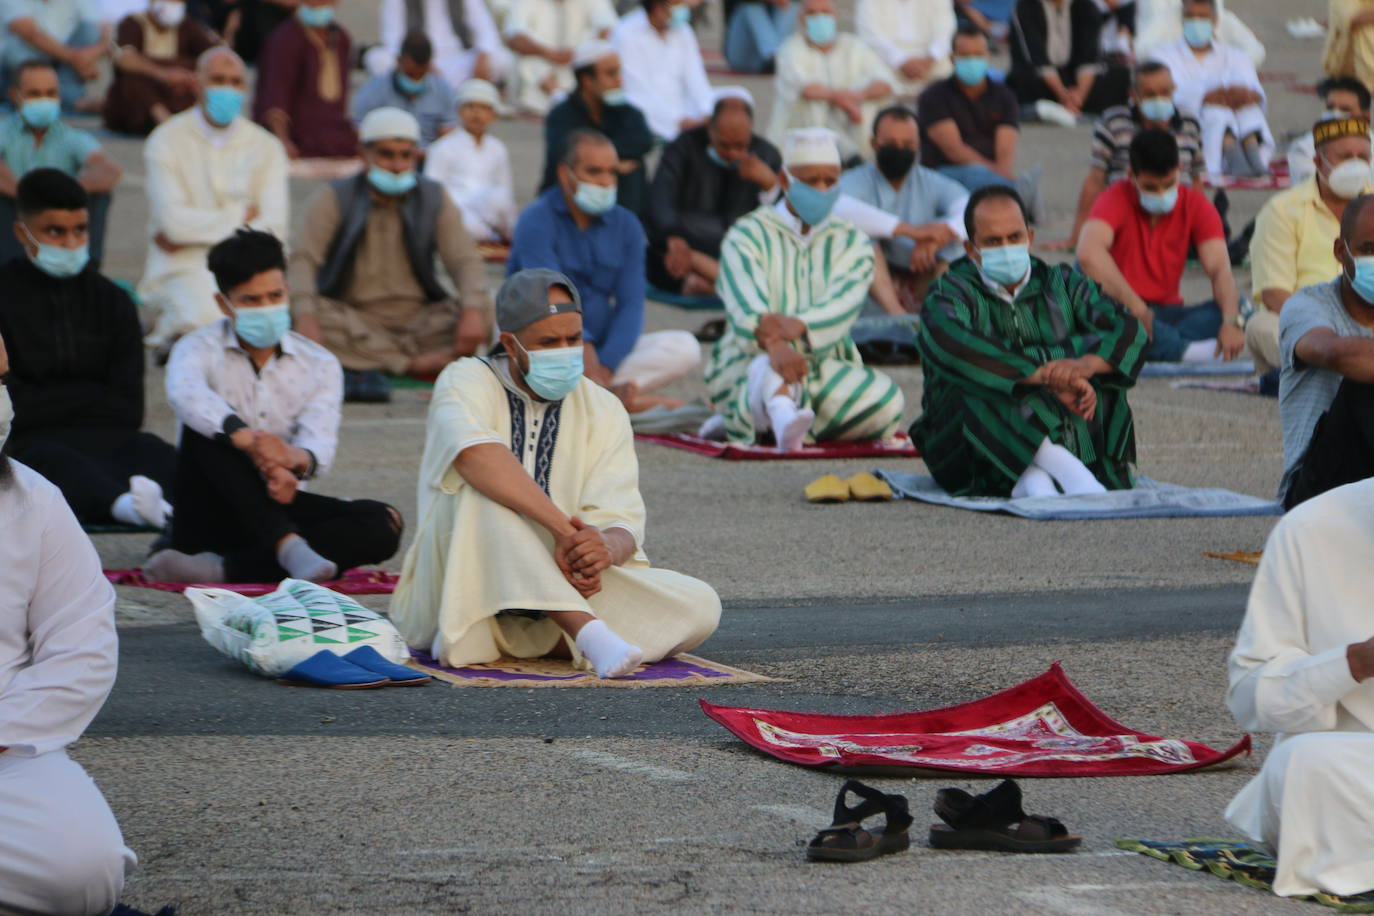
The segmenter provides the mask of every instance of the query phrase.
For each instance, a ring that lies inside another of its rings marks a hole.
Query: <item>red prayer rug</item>
[[[605,680],[597,678],[594,672],[573,668],[571,661],[545,658],[529,659],[504,658],[491,664],[479,664],[454,668],[440,664],[423,650],[411,649],[411,666],[455,687],[692,687],[765,682],[771,678],[685,653],[678,656],[642,665],[627,677]]]
[[[256,597],[272,593],[279,588],[279,583],[175,583],[148,581],[140,569],[123,569],[119,570],[104,570],[105,576],[112,584],[153,589],[181,594],[188,588],[219,588],[235,592],[250,597]],[[359,595],[368,594],[392,594],[399,577],[397,573],[378,569],[354,569],[347,572],[339,579],[318,583],[324,587],[341,594]]]
[[[761,445],[741,445],[705,439],[695,435],[679,433],[675,434],[635,434],[637,440],[680,449],[714,458],[741,461],[827,459],[831,460],[874,457],[899,457],[920,458],[920,453],[905,433],[899,433],[891,441],[851,442],[834,442],[820,443],[784,452],[773,446]]]
[[[1108,717],[1075,687],[1056,662],[1046,673],[989,697],[972,702],[936,710],[869,716],[818,715],[699,703],[706,714],[749,745],[783,761],[816,767],[898,767],[919,770],[1017,777],[1070,777],[1162,775],[1214,766],[1251,749],[1248,734],[1223,753],[1197,742],[1153,736],[1134,731]]]

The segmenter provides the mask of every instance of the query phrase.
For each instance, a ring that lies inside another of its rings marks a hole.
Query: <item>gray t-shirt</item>
[[[1296,360],[1294,352],[1298,341],[1311,330],[1328,327],[1340,336],[1374,338],[1374,331],[1357,323],[1342,305],[1339,292],[1341,277],[1332,281],[1313,285],[1299,290],[1285,302],[1280,314],[1280,350],[1281,368],[1279,403],[1283,435],[1284,473],[1279,486],[1279,498],[1284,496],[1312,437],[1319,419],[1329,409],[1344,377],[1331,370],[1313,368]]]

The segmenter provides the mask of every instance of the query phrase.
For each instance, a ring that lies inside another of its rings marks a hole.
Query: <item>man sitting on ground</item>
[[[615,9],[608,0],[514,0],[505,23],[504,33],[508,47],[516,54],[511,91],[517,105],[526,113],[542,116],[548,112],[556,93],[572,91],[580,83],[573,71],[580,67],[575,50],[587,42],[606,39],[617,23]]]
[[[603,679],[627,676],[639,665],[690,650],[707,639],[719,623],[720,601],[709,585],[676,573],[650,567],[642,549],[646,521],[631,426],[617,398],[582,376],[579,363],[584,350],[578,290],[568,278],[550,270],[526,270],[509,277],[496,297],[503,356],[458,361],[440,375],[431,403],[418,492],[421,527],[406,556],[389,615],[411,647],[426,649],[443,665],[458,666],[493,662],[503,655],[531,659],[564,650]]]
[[[225,318],[181,339],[172,350],[166,377],[167,398],[181,426],[177,465],[177,515],[169,548],[153,554],[144,565],[150,580],[178,582],[275,582],[287,576],[313,581],[331,580],[353,567],[386,561],[399,547],[402,521],[396,509],[372,500],[337,499],[303,491],[301,482],[322,474],[333,461],[337,447],[342,381],[339,363],[329,352],[291,330],[282,244],[271,234],[243,228],[211,249],[207,263],[220,288],[216,300]]]
[[[856,10],[856,30],[860,38],[879,54],[895,77],[894,94],[904,103],[911,103],[933,81],[946,78],[952,73],[951,44],[957,25],[953,4],[944,0],[859,0]]]
[[[1359,0],[1331,0],[1328,8],[1326,44],[1323,56],[1323,72],[1334,79],[1349,79],[1365,87],[1374,85],[1374,27],[1374,8]]]
[[[1019,197],[1009,188],[990,186],[974,193],[965,212],[967,257],[956,262],[935,284],[926,299],[918,339],[924,370],[923,412],[910,431],[937,483],[953,495],[1032,497],[1097,493],[1131,487],[1135,448],[1134,430],[1126,395],[1143,363],[1146,335],[1142,324],[1121,309],[1091,281],[1067,265],[1052,266],[1028,254],[1033,238]]]
[[[1250,595],[1246,615],[1230,657],[1228,705],[1237,723],[1247,731],[1275,733],[1275,741],[1261,769],[1228,805],[1225,819],[1250,841],[1266,844],[1278,860],[1271,887],[1278,896],[1357,895],[1374,889],[1374,863],[1369,852],[1374,841],[1374,792],[1366,776],[1374,741],[1374,643],[1367,609],[1374,579],[1369,558],[1374,547],[1374,482],[1366,480],[1317,497],[1282,519],[1270,535]]]
[[[1280,365],[1279,346],[1280,316],[1285,303],[1298,289],[1329,281],[1340,273],[1335,243],[1340,233],[1340,220],[1350,200],[1371,191],[1371,160],[1370,121],[1359,118],[1336,118],[1318,122],[1312,129],[1316,174],[1269,198],[1258,215],[1250,248],[1253,292],[1260,306],[1250,315],[1245,328],[1245,340],[1260,374],[1278,370]]]
[[[353,60],[349,33],[336,22],[335,9],[338,0],[300,0],[294,17],[281,24],[267,39],[259,61],[253,118],[268,129],[281,141],[290,158],[351,158],[357,155],[357,132],[348,114],[348,82]]]
[[[840,181],[841,190],[853,198],[875,206],[913,226],[923,234],[918,240],[902,235],[878,242],[878,248],[895,288],[895,294],[905,312],[919,312],[927,286],[962,252],[957,243],[962,237],[964,210],[970,195],[958,182],[916,164],[919,132],[915,113],[901,106],[885,109],[874,118],[873,132],[874,161],[845,172]]]
[[[0,745],[7,751],[0,756],[0,909],[23,913],[105,914],[117,905],[126,874],[138,861],[125,844],[112,811],[92,779],[66,754],[65,747],[78,739],[99,711],[114,683],[117,665],[114,591],[102,573],[99,557],[53,483],[2,453],[14,414],[4,379],[8,368],[4,343],[0,340],[0,531],[0,565],[6,586],[0,591]]]
[[[572,65],[577,88],[548,113],[544,124],[545,156],[544,171],[539,190],[543,192],[557,183],[559,167],[566,153],[568,138],[576,130],[594,130],[606,136],[614,145],[619,161],[618,204],[639,215],[644,204],[648,180],[644,159],[654,147],[654,138],[643,113],[629,102],[622,85],[620,58],[612,44],[597,40],[578,46]]]
[[[881,440],[890,437],[899,427],[905,403],[900,388],[885,375],[864,365],[849,332],[862,307],[874,275],[873,246],[854,225],[831,215],[839,195],[840,153],[831,132],[823,128],[788,131],[784,149],[784,169],[780,179],[786,196],[775,205],[762,207],[738,221],[725,237],[716,289],[726,306],[727,331],[714,346],[705,374],[711,402],[722,419],[716,423],[734,443],[753,443],[770,431],[778,448],[790,451],[808,442]]]
[[[415,117],[421,126],[422,145],[427,147],[454,128],[456,103],[454,91],[440,74],[431,69],[432,47],[423,30],[415,30],[406,35],[392,71],[372,76],[354,95],[352,114],[354,122],[359,124],[368,113],[378,108],[391,107],[406,110]]]
[[[643,111],[654,134],[666,142],[672,142],[681,132],[702,126],[714,106],[714,93],[707,77],[696,35],[690,23],[691,7],[686,0],[641,0],[641,8],[626,14],[614,31],[612,39],[621,58],[625,92],[629,103]]]
[[[243,224],[284,236],[289,224],[288,162],[282,145],[271,134],[241,115],[246,77],[243,61],[228,48],[216,47],[202,55],[198,63],[199,101],[195,108],[171,118],[152,133],[144,148],[149,209],[147,259],[138,291],[143,306],[158,316],[146,343],[164,350],[179,336],[215,321],[220,312],[215,305],[215,286],[205,261],[209,248]]]
[[[1281,370],[1279,404],[1284,437],[1284,473],[1278,491],[1286,509],[1333,488],[1374,476],[1374,450],[1367,433],[1374,425],[1374,339],[1374,262],[1374,195],[1359,196],[1345,205],[1339,236],[1333,246],[1340,273],[1328,282],[1302,288],[1285,301],[1279,318]]]
[[[1323,103],[1324,112],[1321,118],[1338,117],[1371,119],[1371,91],[1357,80],[1350,78],[1331,78],[1318,83],[1317,92]],[[1311,131],[1305,131],[1288,145],[1287,158],[1291,182],[1295,184],[1316,173],[1315,148]]]
[[[105,99],[104,122],[108,130],[142,137],[173,115],[189,109],[197,100],[195,64],[201,54],[220,43],[218,36],[193,18],[186,17],[186,3],[181,0],[151,0],[147,10],[126,16],[119,23],[115,36],[114,75]]]
[[[1172,133],[1147,128],[1131,141],[1129,178],[1112,185],[1096,200],[1076,246],[1082,270],[1143,323],[1152,338],[1146,359],[1170,362],[1199,362],[1234,358],[1244,345],[1239,303],[1220,215],[1203,194],[1182,184],[1177,142]],[[1185,307],[1179,287],[1191,246],[1196,249],[1197,257],[1211,284],[1213,300]]]
[[[458,113],[462,128],[445,135],[426,151],[424,176],[441,184],[459,209],[469,232],[477,242],[503,242],[511,239],[517,215],[509,153],[504,143],[487,132],[498,117],[499,93],[495,86],[483,80],[473,79],[463,84],[458,93]]]
[[[10,444],[12,455],[59,487],[83,523],[163,527],[170,510],[163,496],[172,494],[176,456],[171,446],[141,429],[144,417],[144,354],[137,310],[126,292],[89,265],[87,194],[74,179],[55,169],[37,169],[20,180],[18,199],[19,220],[12,227],[27,255],[0,266],[0,330],[13,354],[8,384],[17,415]]]
[[[453,91],[472,78],[498,83],[507,77],[513,58],[503,42],[492,11],[484,0],[382,0],[378,5],[380,43],[370,48],[364,58],[369,70],[377,76],[394,70],[406,36],[418,30],[427,36],[434,50],[434,69]]]
[[[1011,20],[1011,69],[1006,82],[1023,106],[1029,106],[1040,119],[1069,124],[1084,113],[1098,113],[1125,102],[1129,81],[1128,70],[1104,56],[1102,38],[1103,14],[1095,0],[1017,0]]]
[[[488,342],[490,309],[484,266],[459,212],[440,184],[416,174],[419,155],[419,124],[412,115],[399,109],[381,108],[370,113],[360,126],[368,169],[355,178],[340,179],[319,190],[308,206],[305,223],[289,258],[292,311],[298,331],[337,355],[345,370],[345,400],[381,403],[390,399],[390,386],[380,372],[431,378],[458,356],[471,355]],[[438,281],[436,256],[459,294],[455,300]]]
[[[727,231],[737,220],[759,206],[761,196],[777,188],[777,173],[781,168],[781,155],[773,144],[753,132],[753,100],[733,94],[720,97],[706,126],[686,131],[664,149],[650,189],[644,221],[649,234],[648,277],[653,286],[691,296],[713,295],[718,272],[721,244]]]
[[[37,59],[22,64],[13,75],[9,98],[17,111],[0,123],[0,226],[10,226],[15,220],[14,198],[19,180],[35,168],[56,168],[76,179],[87,192],[89,199],[91,257],[98,262],[103,256],[104,236],[112,192],[122,176],[122,169],[91,133],[70,126],[60,118],[58,73],[48,61]],[[0,233],[0,263],[23,255],[23,248],[10,233]]]
[[[41,59],[56,63],[61,88],[60,97],[63,110],[98,110],[98,104],[84,98],[88,85],[99,78],[102,60],[111,52],[111,30],[109,26],[100,26],[89,18],[90,10],[85,0],[6,0],[0,11],[5,35],[0,50],[0,73],[5,84],[12,86],[17,69],[27,61]]]
[[[634,215],[616,204],[617,157],[611,141],[592,130],[579,130],[570,135],[557,186],[544,192],[520,215],[507,265],[508,276],[527,268],[548,268],[569,276],[577,286],[583,314],[584,372],[596,383],[615,390],[631,410],[638,408],[637,395],[657,390],[694,371],[700,365],[700,346],[690,332],[672,330],[643,334],[646,285],[644,232]]]

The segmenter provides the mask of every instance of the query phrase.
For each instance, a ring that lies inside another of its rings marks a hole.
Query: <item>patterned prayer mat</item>
[[[1140,378],[1158,377],[1162,378],[1177,377],[1213,376],[1247,376],[1255,374],[1254,362],[1250,360],[1237,360],[1225,361],[1217,360],[1205,362],[1147,362],[1142,368],[1139,374]]]
[[[1228,552],[1219,552],[1203,551],[1204,556],[1251,565],[1258,565],[1263,555],[1263,551],[1251,551],[1237,550]]]
[[[122,569],[118,570],[104,570],[105,576],[112,584],[146,588],[177,593],[183,592],[188,588],[221,588],[251,597],[256,597],[272,593],[279,588],[279,583],[180,583],[156,582],[147,580],[140,569]],[[392,594],[399,577],[397,573],[376,569],[367,570],[356,569],[347,571],[340,579],[319,583],[324,587],[342,594],[360,595],[367,594]]]
[[[1247,843],[1198,838],[1179,842],[1163,842],[1126,839],[1116,840],[1117,848],[1135,852],[1196,871],[1205,871],[1255,889],[1270,891],[1277,864],[1274,857],[1263,848]],[[1358,913],[1374,912],[1374,891],[1345,897],[1327,894],[1295,897],[1289,899],[1313,901],[1343,912]]]
[[[701,687],[718,685],[768,682],[775,679],[687,654],[642,666],[626,678],[602,680],[591,672],[574,669],[570,660],[548,659],[503,659],[495,663],[452,668],[439,664],[427,652],[412,649],[412,666],[456,687]]]
[[[775,460],[839,459],[871,457],[898,457],[919,458],[920,453],[904,433],[898,433],[894,440],[886,442],[844,442],[820,443],[785,452],[772,446],[760,445],[741,445],[705,439],[695,435],[679,433],[658,435],[644,434],[635,435],[637,440],[684,450],[709,457],[740,461]]]
[[[1223,753],[1198,742],[1154,736],[1134,731],[1108,717],[1076,688],[1056,663],[1046,673],[987,698],[937,710],[870,716],[823,715],[715,705],[700,700],[704,713],[749,745],[783,761],[814,767],[862,767],[1020,777],[1083,777],[1161,775],[1215,766],[1251,749],[1248,734]]]
[[[1235,381],[1190,381],[1186,380],[1173,382],[1170,387],[1176,390],[1185,389],[1220,391],[1262,396],[1258,378],[1247,378]]]
[[[687,310],[712,311],[719,311],[724,309],[724,302],[716,295],[692,296],[656,287],[649,286],[646,293],[646,298],[659,303]]]

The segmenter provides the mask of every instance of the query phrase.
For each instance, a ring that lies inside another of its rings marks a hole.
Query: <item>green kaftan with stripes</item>
[[[1126,396],[1143,362],[1147,338],[1145,327],[1087,277],[1065,265],[1052,266],[1033,257],[1031,274],[1011,303],[986,287],[976,263],[963,257],[932,286],[926,298],[918,338],[924,373],[923,412],[910,431],[937,483],[954,495],[1007,496],[1046,437],[1075,454],[1109,490],[1132,487],[1131,465],[1136,460],[1133,420]],[[1092,422],[1069,411],[1047,388],[1020,383],[1048,361],[1097,354],[1115,370],[1092,378],[1098,401]]]
[[[884,374],[865,366],[849,332],[864,303],[875,271],[872,242],[851,224],[832,215],[802,237],[795,217],[764,206],[738,220],[723,239],[717,290],[727,309],[727,333],[715,344],[705,372],[712,406],[726,419],[726,432],[731,442],[752,443],[757,437],[748,397],[747,375],[750,363],[763,353],[754,336],[760,318],[768,312],[798,318],[807,325],[807,336],[795,344],[811,366],[801,386],[801,405],[816,413],[807,442],[889,438],[900,425],[904,408],[903,392]]]

